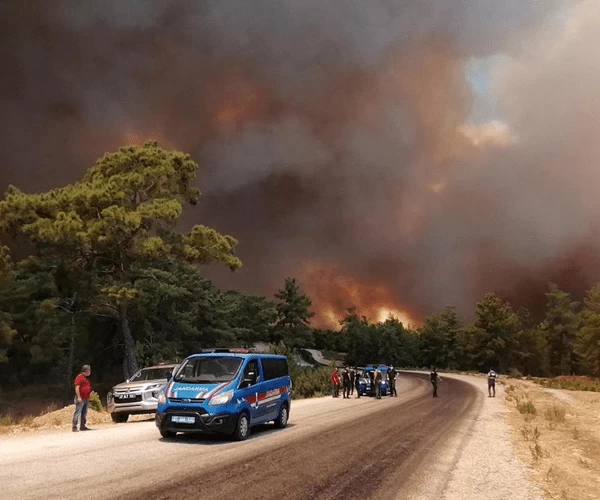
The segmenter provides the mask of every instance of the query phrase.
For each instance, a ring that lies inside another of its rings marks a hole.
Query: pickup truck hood
[[[113,391],[123,391],[127,390],[131,391],[142,390],[147,387],[153,385],[161,384],[162,386],[166,385],[167,381],[166,379],[157,379],[155,380],[150,380],[131,382],[124,382],[114,386]]]

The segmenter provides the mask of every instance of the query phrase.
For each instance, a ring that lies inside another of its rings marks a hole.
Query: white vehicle
[[[130,415],[155,413],[158,403],[158,398],[160,391],[164,388],[171,378],[173,372],[178,365],[172,364],[164,364],[146,368],[140,370],[125,382],[117,385],[112,388],[107,395],[107,407],[112,419],[116,423],[125,423],[128,419]]]

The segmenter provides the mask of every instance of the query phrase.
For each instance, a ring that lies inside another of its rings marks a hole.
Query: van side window
[[[252,385],[253,384],[257,383],[259,375],[258,370],[258,364],[257,360],[250,360],[244,369],[243,380],[251,380]]]
[[[264,377],[265,381],[281,377],[289,376],[289,371],[287,361],[286,359],[261,359]]]

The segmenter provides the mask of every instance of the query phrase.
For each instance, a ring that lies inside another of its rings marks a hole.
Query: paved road
[[[328,398],[293,402],[289,428],[276,432],[267,427],[254,433],[252,438],[240,444],[214,437],[180,436],[174,440],[161,440],[153,422],[128,423],[87,433],[69,433],[1,439],[0,444],[0,481],[3,498],[20,499],[42,498],[97,499],[109,498],[142,499],[208,498],[212,500],[237,498],[252,499],[369,499],[408,498],[415,495],[420,483],[431,480],[420,475],[421,466],[432,460],[464,418],[472,413],[481,396],[475,388],[464,382],[446,378],[440,399],[432,399],[426,377],[418,374],[402,374],[399,379],[399,397],[377,400],[366,398],[348,400]]]

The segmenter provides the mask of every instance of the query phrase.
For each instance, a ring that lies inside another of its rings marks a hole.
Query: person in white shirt
[[[495,388],[497,376],[496,372],[495,372],[492,367],[488,373],[488,389],[489,397],[495,397],[496,393]]]

